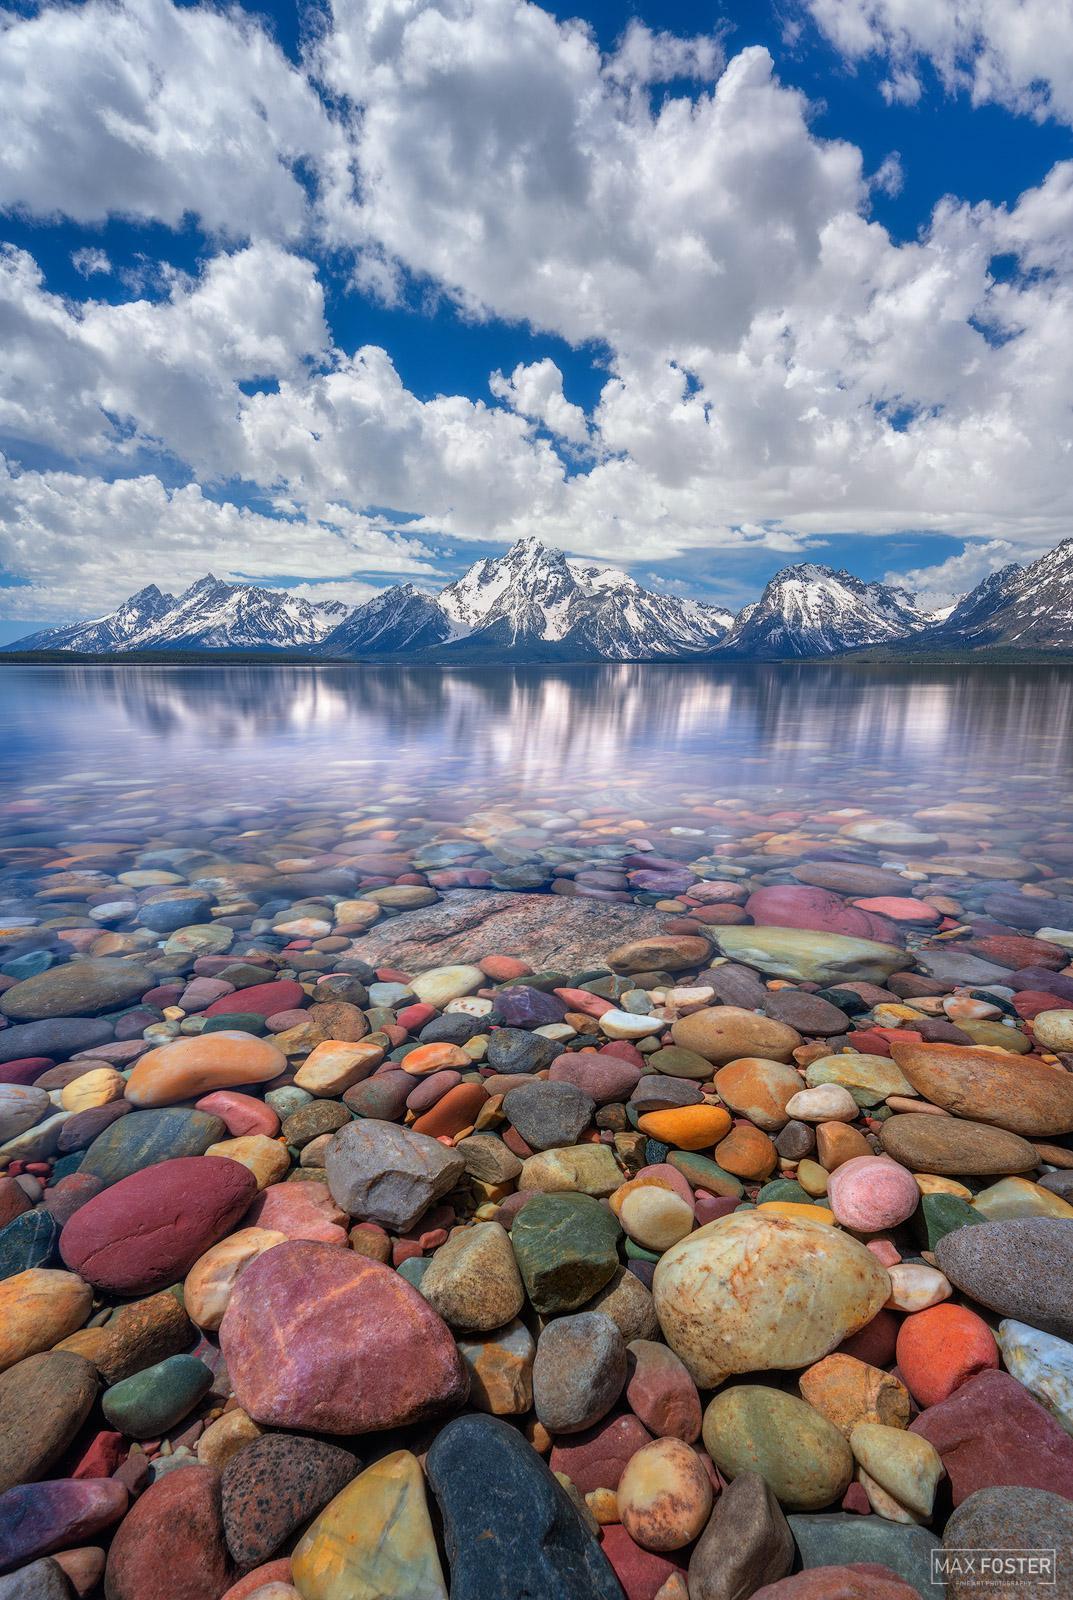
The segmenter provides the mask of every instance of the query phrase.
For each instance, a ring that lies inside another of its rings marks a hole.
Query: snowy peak
[[[311,603],[282,591],[222,582],[209,573],[176,598],[151,584],[125,601],[112,614],[92,622],[46,631],[16,642],[12,650],[68,650],[80,653],[108,653],[126,651],[220,649],[273,650],[302,649],[318,644],[349,612],[342,602]]]
[[[923,629],[928,621],[907,592],[878,582],[865,582],[846,572],[810,562],[783,569],[770,580],[759,602],[741,613],[723,643],[724,651],[764,659],[834,655],[853,648],[890,643]]]
[[[1073,649],[1073,539],[1068,539],[1022,570],[1013,564],[988,577],[957,605],[936,637],[949,645],[1002,645],[1024,649]]]
[[[320,647],[320,653],[330,658],[418,651],[435,647],[451,635],[451,626],[435,599],[419,591],[410,584],[395,586],[375,596],[348,614],[326,637]]]

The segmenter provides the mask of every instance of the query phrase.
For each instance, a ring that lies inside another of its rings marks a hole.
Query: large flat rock
[[[660,934],[666,915],[634,905],[548,895],[462,889],[445,892],[440,903],[403,913],[376,926],[354,944],[354,954],[375,966],[393,966],[409,972],[445,964],[473,963],[490,954],[515,955],[536,968],[548,967],[574,972],[601,964],[619,944]]]

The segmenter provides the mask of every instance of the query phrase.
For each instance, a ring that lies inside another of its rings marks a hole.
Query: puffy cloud
[[[887,59],[891,73],[881,88],[889,101],[914,104],[923,92],[918,73],[921,62],[928,60],[948,91],[969,90],[975,103],[994,102],[1042,120],[1048,117],[1073,123],[1073,30],[1068,0],[904,0],[805,0],[808,10],[832,43],[851,61],[874,55]]]
[[[71,253],[71,262],[75,269],[81,276],[88,278],[96,274],[110,275],[112,271],[112,264],[106,252],[96,247],[82,247]]]
[[[508,378],[498,371],[491,374],[490,385],[492,393],[520,415],[540,423],[554,434],[575,445],[584,446],[588,440],[588,426],[583,408],[567,401],[564,394],[562,372],[549,357],[527,365],[519,362]]]
[[[0,429],[23,454],[45,445],[79,466],[67,475],[22,473],[0,507],[16,571],[40,586],[18,603],[62,608],[87,589],[70,571],[121,526],[131,538],[122,566],[132,581],[158,576],[154,546],[132,530],[159,517],[172,542],[159,547],[193,577],[208,567],[361,583],[354,573],[420,570],[432,542],[536,533],[577,553],[645,563],[701,548],[761,546],[793,556],[830,533],[940,532],[1030,551],[1066,535],[1072,522],[1073,164],[1060,164],[1012,207],[942,200],[914,240],[898,244],[869,214],[870,194],[897,187],[901,166],[893,154],[868,178],[856,147],[815,133],[807,99],[780,79],[766,50],[746,48],[722,66],[718,39],[680,39],[633,25],[612,55],[602,56],[588,28],[518,0],[337,0],[299,70],[249,18],[149,0],[91,1],[79,11],[55,7],[9,21],[5,39],[22,75],[0,90],[0,113],[28,130],[9,163],[7,202],[90,221],[118,212],[176,222],[192,210],[220,239],[196,277],[162,269],[120,305],[51,295],[31,257],[13,250],[0,262]],[[598,348],[608,376],[591,417],[565,398],[560,367],[548,356],[490,376],[491,403],[446,393],[425,400],[406,388],[389,352],[370,343],[351,355],[334,347],[322,283],[326,248],[364,293],[391,299],[417,290],[450,297],[466,317],[500,318]],[[813,4],[853,58],[879,47],[890,12],[915,39],[917,0],[864,6]],[[220,504],[196,487],[240,479],[276,500],[287,521]],[[888,52],[906,99],[919,51]],[[96,474],[141,471],[156,450],[170,470],[113,484]],[[410,518],[399,535],[369,509],[388,506]],[[114,601],[111,577],[91,576],[102,603]],[[994,277],[994,256],[1013,255],[1017,270]],[[190,475],[195,486],[169,492],[160,480]],[[84,126],[87,154],[70,148]]]
[[[917,594],[919,602],[927,609],[938,609],[950,604],[973,588],[988,576],[1013,562],[1023,565],[1043,550],[1017,549],[1005,538],[969,542],[963,551],[935,565],[886,574],[884,582],[901,586]]]
[[[151,580],[176,592],[212,569],[217,576],[271,579],[280,573],[300,571],[312,579],[332,579],[332,586],[304,583],[296,590],[309,598],[346,598],[350,591],[366,597],[373,587],[360,579],[356,587],[340,581],[345,574],[365,572],[435,576],[436,570],[425,545],[343,505],[326,505],[319,520],[300,515],[282,518],[206,497],[197,484],[171,489],[153,474],[113,480],[62,472],[18,471],[0,455],[0,564],[17,582],[5,595],[5,615],[33,619],[103,614],[133,590]]]
[[[224,11],[157,0],[90,0],[86,5],[45,5],[31,15],[0,10],[0,148],[0,205],[97,224],[113,214],[179,226],[188,213],[199,217],[208,231],[229,238],[298,236],[309,218],[308,178],[347,181],[338,132],[305,74],[290,64],[259,23],[236,6]]]

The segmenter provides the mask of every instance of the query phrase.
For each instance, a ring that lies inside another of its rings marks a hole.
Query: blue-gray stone
[[[180,1108],[159,1108],[132,1112],[106,1128],[86,1151],[79,1170],[83,1173],[98,1176],[108,1185],[152,1165],[180,1157],[203,1155],[209,1146],[227,1137],[226,1126],[221,1118],[199,1111]]]
[[[114,1031],[112,1023],[104,1019],[77,1017],[47,1019],[10,1027],[0,1031],[0,1064],[25,1058],[46,1057],[62,1063],[81,1050],[113,1041]]]
[[[937,1535],[922,1527],[897,1523],[875,1515],[862,1516],[846,1513],[790,1515],[787,1519],[805,1569],[856,1563],[872,1563],[888,1567],[929,1600],[942,1600],[946,1590],[943,1583],[933,1581],[931,1571],[931,1552],[941,1547]]]
[[[0,1279],[5,1279],[28,1269],[48,1266],[54,1256],[60,1230],[58,1225],[50,1214],[41,1210],[31,1210],[23,1213],[0,1230]]]
[[[444,1538],[451,1578],[451,1600],[623,1600],[622,1590],[611,1566],[574,1505],[542,1459],[518,1430],[497,1418],[471,1415],[453,1420],[439,1433],[427,1457],[427,1477],[443,1518]]]

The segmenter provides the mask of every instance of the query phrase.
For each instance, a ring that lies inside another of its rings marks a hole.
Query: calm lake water
[[[257,666],[97,667],[3,667],[5,740],[0,758],[0,804],[8,846],[26,831],[47,838],[154,838],[197,823],[255,830],[265,843],[304,815],[353,823],[383,814],[387,825],[436,837],[478,820],[478,833],[500,839],[517,830],[523,858],[527,827],[571,837],[571,824],[600,812],[645,823],[654,835],[696,828],[698,855],[724,832],[703,810],[738,797],[756,811],[819,813],[853,806],[898,819],[955,797],[982,805],[981,841],[993,849],[1024,843],[1069,813],[1073,776],[1073,672],[1066,668],[881,669],[811,665],[744,668],[614,666],[442,672],[416,669]]]

